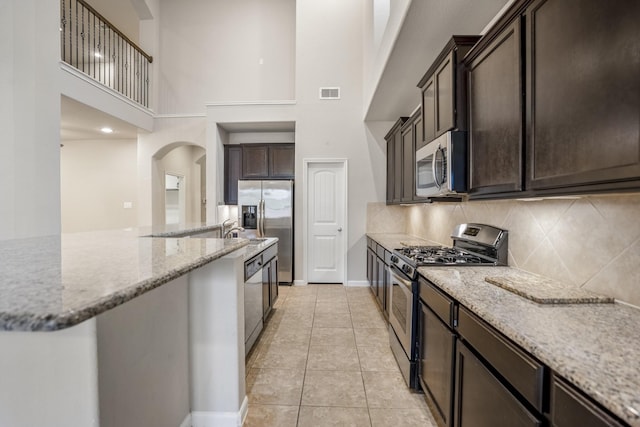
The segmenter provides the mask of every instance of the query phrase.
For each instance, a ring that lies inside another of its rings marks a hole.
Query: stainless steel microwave
[[[456,131],[450,131],[433,140],[416,152],[416,194],[419,198],[456,196],[467,191],[467,171],[468,167],[467,152],[467,137],[466,132]]]

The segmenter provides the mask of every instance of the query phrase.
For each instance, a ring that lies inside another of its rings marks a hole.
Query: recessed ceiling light
[[[108,134],[113,133],[113,129],[109,127],[104,127],[100,129],[101,131],[102,132]]]

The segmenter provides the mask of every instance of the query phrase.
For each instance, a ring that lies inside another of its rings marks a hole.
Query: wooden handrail
[[[142,55],[151,63],[153,62],[153,57],[142,50],[137,44],[132,41],[124,34],[119,30],[107,19],[92,7],[83,0],[75,0],[80,4],[98,17],[102,21],[113,31],[121,37],[137,51]]]

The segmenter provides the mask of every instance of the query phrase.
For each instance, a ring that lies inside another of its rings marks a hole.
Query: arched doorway
[[[154,154],[152,162],[152,226],[161,226],[169,224],[198,224],[206,221],[206,199],[202,198],[206,190],[205,184],[206,178],[206,160],[205,149],[198,145],[187,142],[175,142],[165,146]]]

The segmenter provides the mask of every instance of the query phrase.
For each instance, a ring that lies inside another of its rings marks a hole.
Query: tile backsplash
[[[470,222],[490,224],[509,230],[509,265],[572,285],[610,296],[640,307],[640,194],[618,195],[587,196],[573,199],[548,199],[529,201],[508,200],[504,201],[478,201],[455,203],[439,203],[414,205],[410,207],[386,206],[382,203],[371,203],[368,208],[367,232],[403,232],[438,242],[444,245],[452,245],[450,234],[456,224]]]

